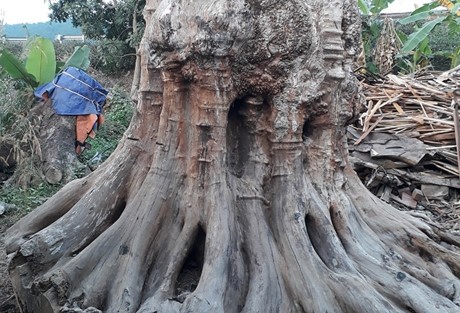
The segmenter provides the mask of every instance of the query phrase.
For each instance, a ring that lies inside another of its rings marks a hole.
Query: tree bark
[[[135,67],[133,75],[133,80],[131,85],[130,96],[131,100],[138,102],[138,90],[140,85],[141,75],[141,58],[139,48],[136,44],[136,58]],[[139,28],[137,18],[138,14],[138,10],[142,8],[139,0],[136,0],[134,7],[133,17],[132,30],[133,28],[132,34],[135,39],[139,34]]]
[[[60,116],[55,113],[50,102],[36,102],[21,123],[24,123],[21,138],[16,138],[15,142],[11,145],[11,149],[8,155],[14,159],[14,170],[11,176],[7,180],[6,184],[19,186],[25,188],[45,182],[52,184],[65,183],[75,178],[77,169],[84,167],[79,161],[74,147],[75,137],[75,116]]]
[[[345,126],[356,115],[361,101],[351,67],[359,46],[359,17],[354,0],[312,1],[290,0],[196,0],[192,1],[150,0],[145,8],[147,25],[141,47],[141,84],[136,115],[118,148],[107,161],[88,177],[71,182],[47,202],[29,214],[7,232],[6,241],[13,284],[25,312],[202,312],[440,312],[459,312],[460,270],[459,239],[445,234],[408,214],[397,210],[377,199],[362,185],[348,162]]]
[[[56,114],[52,106],[50,101],[40,103],[32,110],[31,115],[35,117],[39,117],[39,121],[37,121],[37,128],[40,130],[38,138],[41,149],[41,162],[40,166],[44,179],[51,184],[56,184],[70,181],[76,177],[75,171],[83,166],[79,161],[75,149],[75,116],[61,116]]]

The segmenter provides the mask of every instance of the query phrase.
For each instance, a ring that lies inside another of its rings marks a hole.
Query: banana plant
[[[370,9],[368,3],[364,0],[358,0],[358,6],[361,13],[366,16],[370,15]]]
[[[76,47],[73,53],[59,70],[59,72],[66,68],[71,66],[85,70],[89,68],[90,64],[89,53],[90,55],[90,48],[86,45],[82,46],[80,46]]]
[[[416,10],[409,16],[399,21],[400,24],[407,24],[422,21],[426,21],[423,25],[415,31],[409,35],[402,48],[401,54],[405,54],[412,53],[417,54],[421,48],[426,49],[426,45],[428,37],[435,27],[441,24],[447,24],[452,29],[460,25],[460,10],[460,1],[441,0],[437,0],[425,4]],[[441,6],[448,10],[434,10]]]
[[[58,63],[56,59],[54,46],[50,39],[39,37],[35,37],[27,46],[26,50],[28,50],[26,61],[24,63],[4,48],[0,49],[0,66],[13,80],[22,80],[28,85],[33,88],[52,81],[57,73],[70,66],[76,67],[85,70],[89,67],[89,47],[85,45],[81,47],[76,47],[72,55],[63,63]]]
[[[27,71],[35,77],[36,81],[39,85],[49,82],[54,78],[56,66],[56,59],[54,46],[51,40],[41,37],[37,37],[29,43],[27,48],[28,52],[28,56],[25,63],[25,67]]]
[[[357,4],[362,17],[362,49],[364,52],[364,58],[361,58],[360,64],[366,68],[369,72],[378,73],[378,68],[371,56],[375,45],[381,33],[382,27],[381,21],[378,17],[382,10],[386,9],[394,0],[357,0]]]
[[[21,80],[27,83],[29,86],[34,87],[38,86],[38,83],[35,77],[30,73],[26,69],[24,64],[6,49],[0,49],[0,65],[5,73],[9,74],[10,77],[15,80]]]

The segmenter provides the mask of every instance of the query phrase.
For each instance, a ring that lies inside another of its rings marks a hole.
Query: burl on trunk
[[[356,115],[361,101],[351,67],[359,46],[359,20],[355,0],[189,0],[150,0],[145,9],[147,25],[141,47],[142,69],[138,108],[130,127],[114,154],[90,176],[70,183],[48,201],[17,223],[7,233],[7,251],[11,259],[10,271],[18,298],[25,312],[207,312],[312,312],[316,313],[335,312],[460,312],[460,270],[459,240],[383,203],[371,195],[360,182],[348,163],[345,126]]]

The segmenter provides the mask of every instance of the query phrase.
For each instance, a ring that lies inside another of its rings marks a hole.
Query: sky
[[[385,13],[390,13],[407,12],[411,12],[418,7],[428,2],[433,2],[429,0],[396,0],[388,8],[383,11]]]
[[[13,24],[30,23],[45,22],[49,20],[48,15],[49,12],[48,7],[48,0],[0,0],[0,12],[3,12],[4,22],[6,24]],[[419,5],[430,1],[428,0],[395,0],[391,6],[384,12],[409,12],[414,10],[414,5],[418,4]]]
[[[31,23],[44,22],[49,21],[48,15],[49,13],[47,0],[0,0],[0,10],[3,15],[3,19],[5,24],[12,24]]]

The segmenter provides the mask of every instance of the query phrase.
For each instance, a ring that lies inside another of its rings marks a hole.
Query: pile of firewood
[[[460,156],[458,147],[460,142],[457,102],[460,103],[460,68],[441,73],[435,72],[418,73],[411,76],[388,75],[384,77],[369,79],[369,77],[361,79],[361,86],[366,98],[366,105],[358,121],[348,128],[350,158],[362,180],[371,191],[383,200],[403,209],[419,210],[430,216],[431,220],[447,224],[451,228],[460,231],[460,203],[458,195],[460,188]]]

